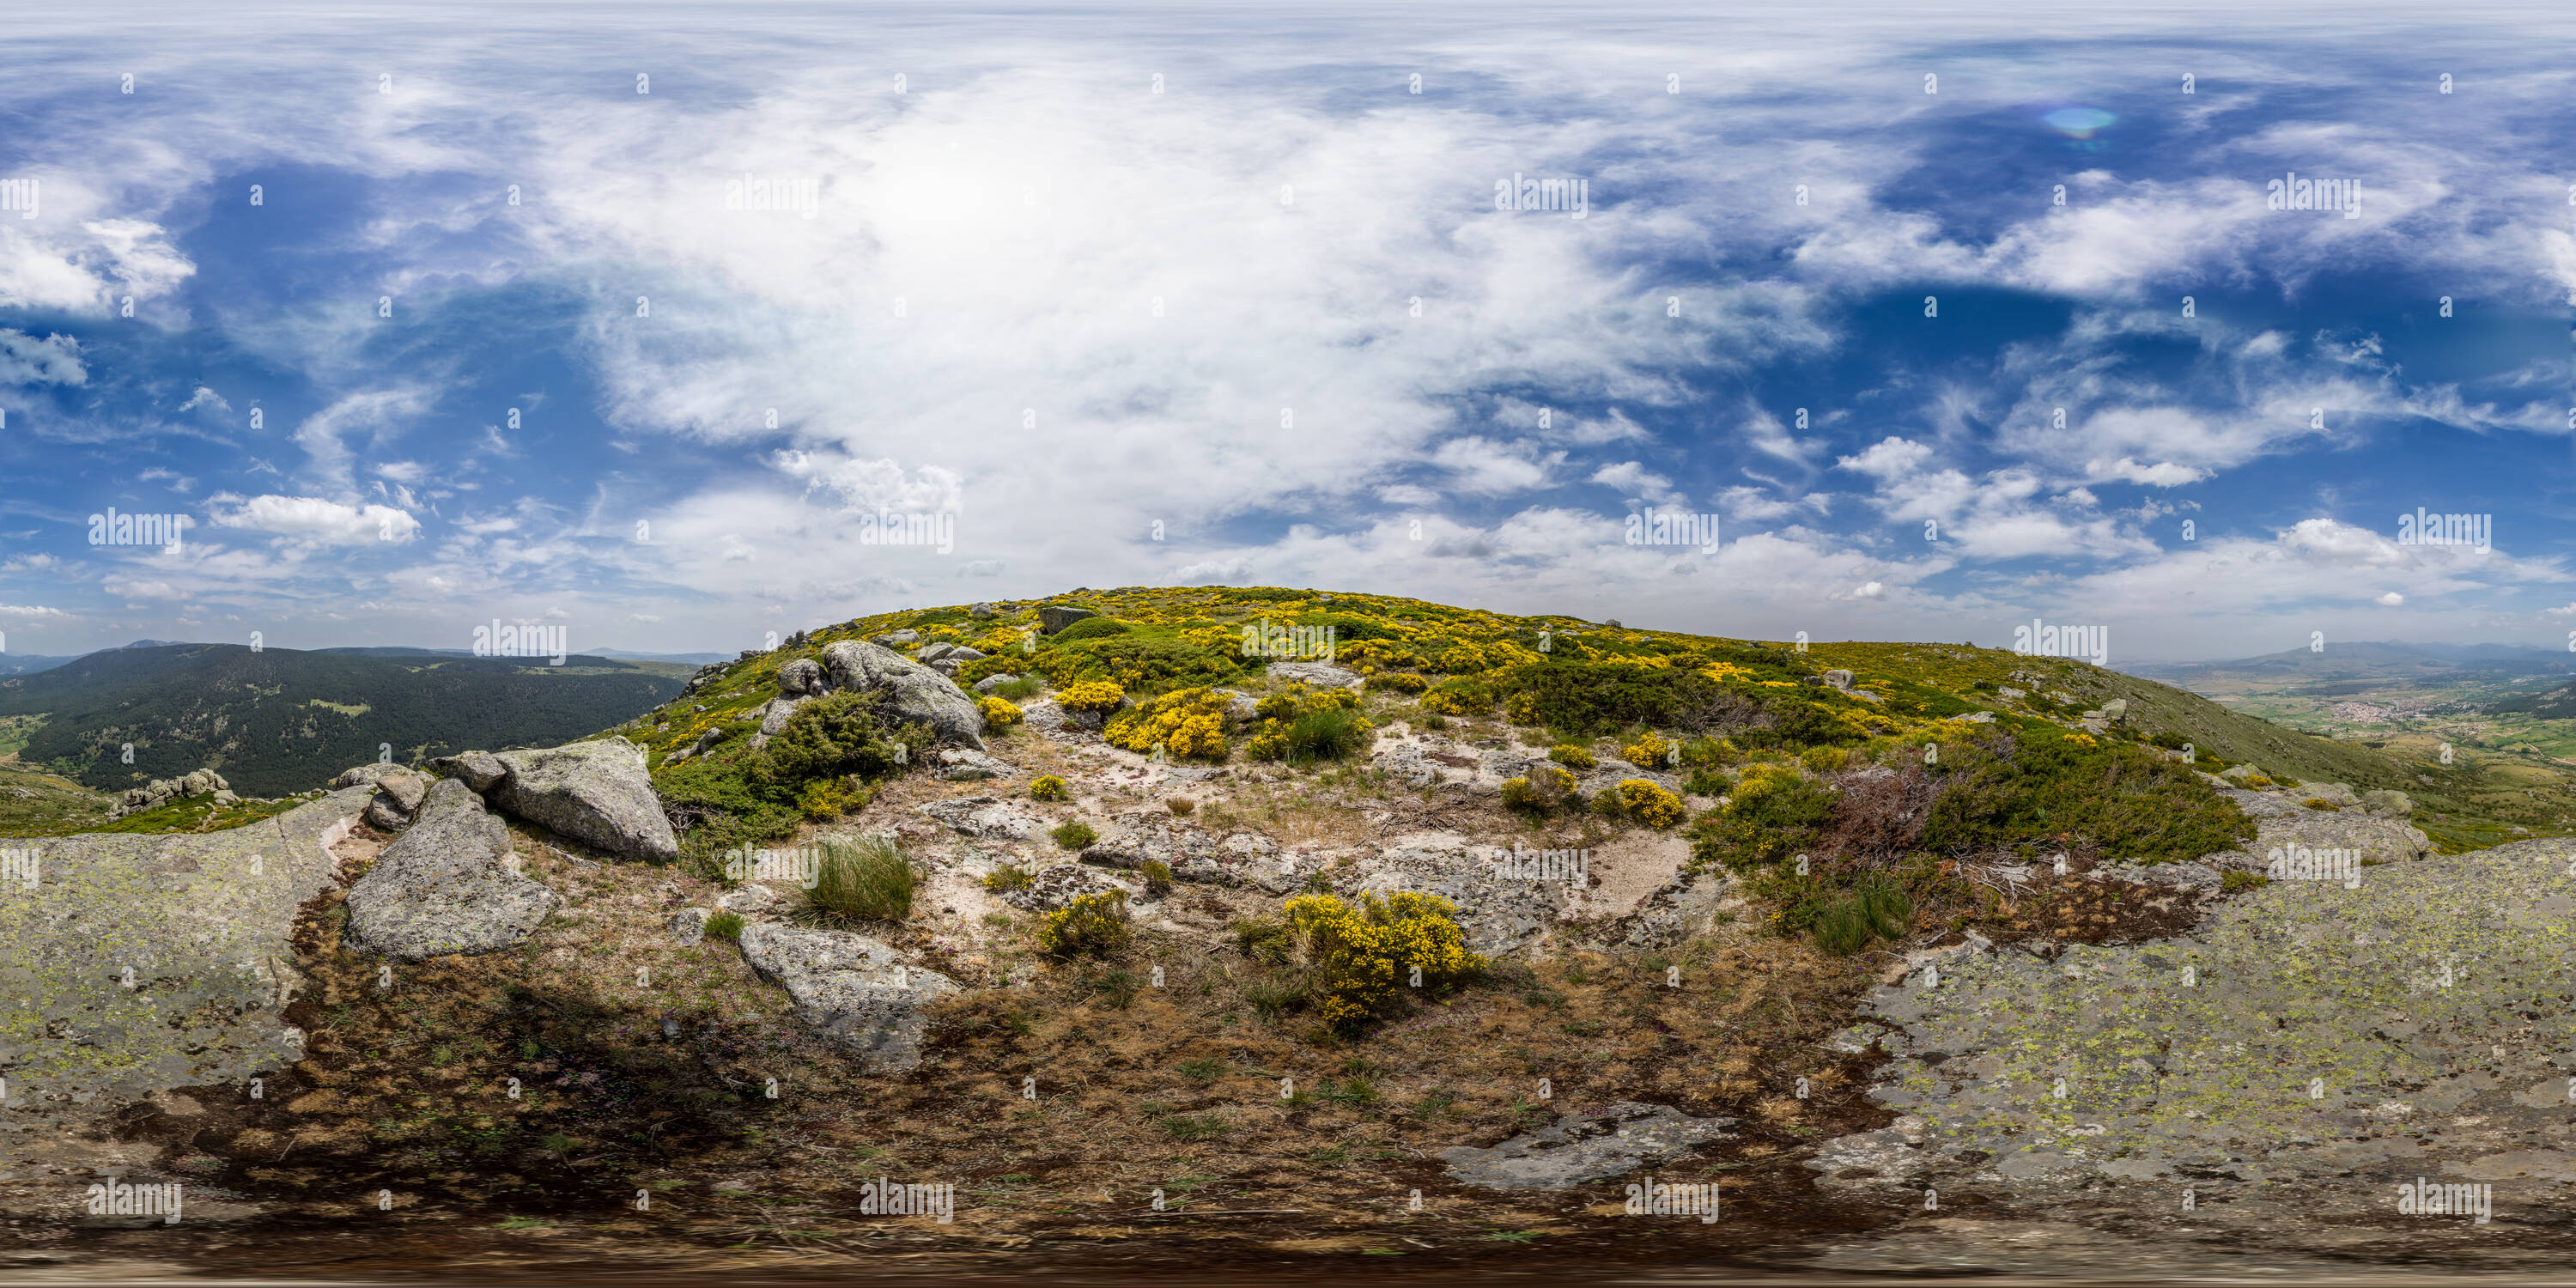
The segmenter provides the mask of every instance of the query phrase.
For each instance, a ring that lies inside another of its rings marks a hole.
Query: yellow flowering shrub
[[[1556,763],[1579,769],[1590,769],[1596,767],[1597,761],[1590,749],[1576,744],[1559,744],[1550,748],[1548,759]]]
[[[1324,1023],[1345,1033],[1386,1012],[1407,989],[1414,987],[1417,967],[1421,989],[1447,989],[1463,983],[1486,967],[1486,959],[1468,950],[1452,904],[1438,897],[1401,891],[1390,896],[1366,895],[1357,906],[1332,895],[1308,895],[1291,900],[1283,909],[1300,955],[1317,974],[1316,988]]]
[[[1368,677],[1367,688],[1372,691],[1418,694],[1426,690],[1431,682],[1424,676],[1410,672],[1392,671],[1382,671]]]
[[[1132,938],[1123,889],[1076,897],[1063,908],[1049,914],[1036,939],[1040,950],[1050,956],[1069,957],[1086,954],[1104,956],[1125,950]]]
[[[977,699],[977,708],[989,726],[1005,727],[1019,723],[1023,720],[1024,714],[1019,707],[1004,699],[986,694]]]
[[[1256,704],[1256,714],[1263,722],[1247,746],[1247,755],[1260,760],[1291,760],[1304,763],[1319,759],[1341,759],[1365,748],[1374,724],[1356,715],[1360,695],[1347,688],[1308,690],[1301,686],[1268,694]],[[1354,714],[1319,719],[1340,711]]]
[[[1229,750],[1223,726],[1230,698],[1207,687],[1163,694],[1113,717],[1104,730],[1105,739],[1115,746],[1138,752],[1149,752],[1159,743],[1171,756],[1223,759]]]
[[[1642,779],[1627,779],[1620,782],[1615,789],[1625,813],[1632,820],[1654,828],[1670,827],[1680,822],[1686,813],[1683,804],[1676,795],[1655,783]]]
[[[1034,780],[1030,785],[1029,794],[1033,799],[1044,800],[1064,800],[1069,798],[1069,793],[1066,783],[1059,775],[1044,775]]]
[[[1106,681],[1087,681],[1073,684],[1060,691],[1057,696],[1058,703],[1064,710],[1083,712],[1107,712],[1116,710],[1125,700],[1124,692],[1117,683]]]
[[[1642,767],[1654,767],[1663,765],[1670,754],[1674,749],[1674,745],[1659,734],[1648,732],[1635,743],[1626,746],[1621,749],[1622,758]]]
[[[1492,685],[1482,681],[1468,678],[1452,678],[1431,686],[1420,700],[1420,705],[1427,710],[1441,714],[1467,717],[1484,716],[1492,710],[1497,696]]]

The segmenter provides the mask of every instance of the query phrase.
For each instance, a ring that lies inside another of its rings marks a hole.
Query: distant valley
[[[211,766],[245,796],[280,796],[320,786],[341,770],[387,752],[398,762],[464,749],[556,744],[611,726],[678,696],[696,665],[680,660],[634,660],[580,654],[556,668],[539,659],[489,658],[421,649],[391,648],[308,651],[223,644],[165,644],[104,650],[38,670],[0,673],[0,748],[26,768],[58,774],[96,790],[113,791]]]

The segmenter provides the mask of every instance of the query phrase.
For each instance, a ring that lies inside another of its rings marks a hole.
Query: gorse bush
[[[1658,734],[1649,731],[1641,736],[1638,741],[1621,749],[1621,757],[1640,767],[1653,768],[1665,767],[1668,758],[1678,765],[1678,747]]]
[[[987,695],[977,699],[977,707],[988,725],[1003,729],[1018,724],[1024,719],[1024,714],[1019,707],[1008,701],[998,697]]]
[[[1038,948],[1047,955],[1059,957],[1108,956],[1124,951],[1133,939],[1125,904],[1126,892],[1115,890],[1077,897],[1061,909],[1049,914],[1037,937]]]
[[[886,920],[901,920],[909,916],[919,875],[894,842],[870,835],[856,840],[822,840],[814,885],[803,892],[807,908],[822,920],[847,924]]]
[[[1224,726],[1229,698],[1208,688],[1193,688],[1162,695],[1110,718],[1103,735],[1113,745],[1135,752],[1148,752],[1159,746],[1173,757],[1223,760],[1229,751]]]
[[[1795,853],[1810,847],[1834,808],[1837,793],[1788,767],[1774,764],[1750,765],[1735,785],[1729,803],[1692,826],[1693,867],[1703,868],[1713,863],[1740,874],[1787,860]]]
[[[1431,682],[1427,677],[1409,672],[1381,672],[1368,677],[1365,683],[1370,692],[1390,692],[1400,694],[1420,694],[1428,688]]]
[[[1580,798],[1575,794],[1579,781],[1567,770],[1555,765],[1533,765],[1528,775],[1507,780],[1501,790],[1503,804],[1514,811],[1542,816],[1580,805]]]
[[[1079,850],[1094,844],[1098,836],[1091,826],[1080,820],[1071,820],[1050,831],[1050,836],[1059,847],[1069,850]]]
[[[1058,705],[1069,712],[1103,713],[1116,710],[1125,700],[1123,689],[1117,683],[1106,681],[1086,681],[1069,685],[1058,692],[1057,699]]]
[[[1336,688],[1312,691],[1282,691],[1264,697],[1255,709],[1264,722],[1247,747],[1247,753],[1258,760],[1284,760],[1297,765],[1347,758],[1365,748],[1372,725],[1358,712],[1358,696],[1349,689]]]
[[[1290,900],[1284,910],[1299,956],[1315,973],[1312,990],[1325,1025],[1346,1034],[1385,1013],[1413,986],[1436,991],[1457,987],[1486,968],[1486,959],[1468,950],[1452,904],[1435,896],[1401,892],[1388,896],[1367,895],[1357,906],[1331,895],[1309,895]]]
[[[1681,822],[1685,813],[1683,802],[1670,791],[1651,781],[1642,779],[1626,779],[1618,783],[1614,789],[1624,814],[1632,820],[1652,828],[1667,828]]]
[[[1034,885],[1035,876],[1029,869],[1015,865],[1005,865],[997,868],[982,879],[981,884],[984,889],[992,893],[1003,894],[1029,889]]]
[[[2254,838],[2254,824],[2230,799],[2207,790],[2186,766],[2129,745],[2083,743],[2070,738],[1997,736],[1954,751],[1945,748],[1942,792],[1930,809],[1921,844],[1931,851],[2014,849],[2028,854],[2062,848],[2068,837],[2092,842],[2105,860],[2150,863],[2192,860]]]
[[[1597,767],[1597,759],[1589,748],[1574,744],[1559,744],[1550,748],[1548,755],[1550,761],[1576,769],[1591,769]]]
[[[1031,784],[1029,793],[1032,798],[1040,800],[1060,801],[1070,798],[1066,783],[1061,777],[1054,775],[1043,775],[1034,780]]]

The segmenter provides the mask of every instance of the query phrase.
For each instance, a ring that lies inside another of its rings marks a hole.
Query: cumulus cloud
[[[75,338],[52,333],[40,340],[16,329],[0,328],[0,384],[49,384],[77,386],[87,383],[87,371],[79,356],[80,346]]]
[[[269,495],[247,498],[217,497],[210,517],[216,526],[270,533],[291,542],[318,545],[348,545],[410,542],[422,532],[420,522],[408,513],[381,505],[350,505],[310,496]]]

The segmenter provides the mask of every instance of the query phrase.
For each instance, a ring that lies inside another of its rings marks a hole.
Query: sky
[[[192,2],[13,15],[0,116],[0,646],[63,655],[140,639],[462,648],[495,620],[560,627],[573,648],[725,652],[866,613],[1131,585],[1304,585],[1742,637],[2010,642],[2032,620],[2103,628],[2111,664],[2228,658],[2363,639],[2576,646],[2575,91],[2563,8],[2310,6],[1802,5],[1789,7],[726,4],[220,6]],[[2293,209],[2301,180],[2350,208]],[[2416,512],[2470,517],[2419,537]]]

